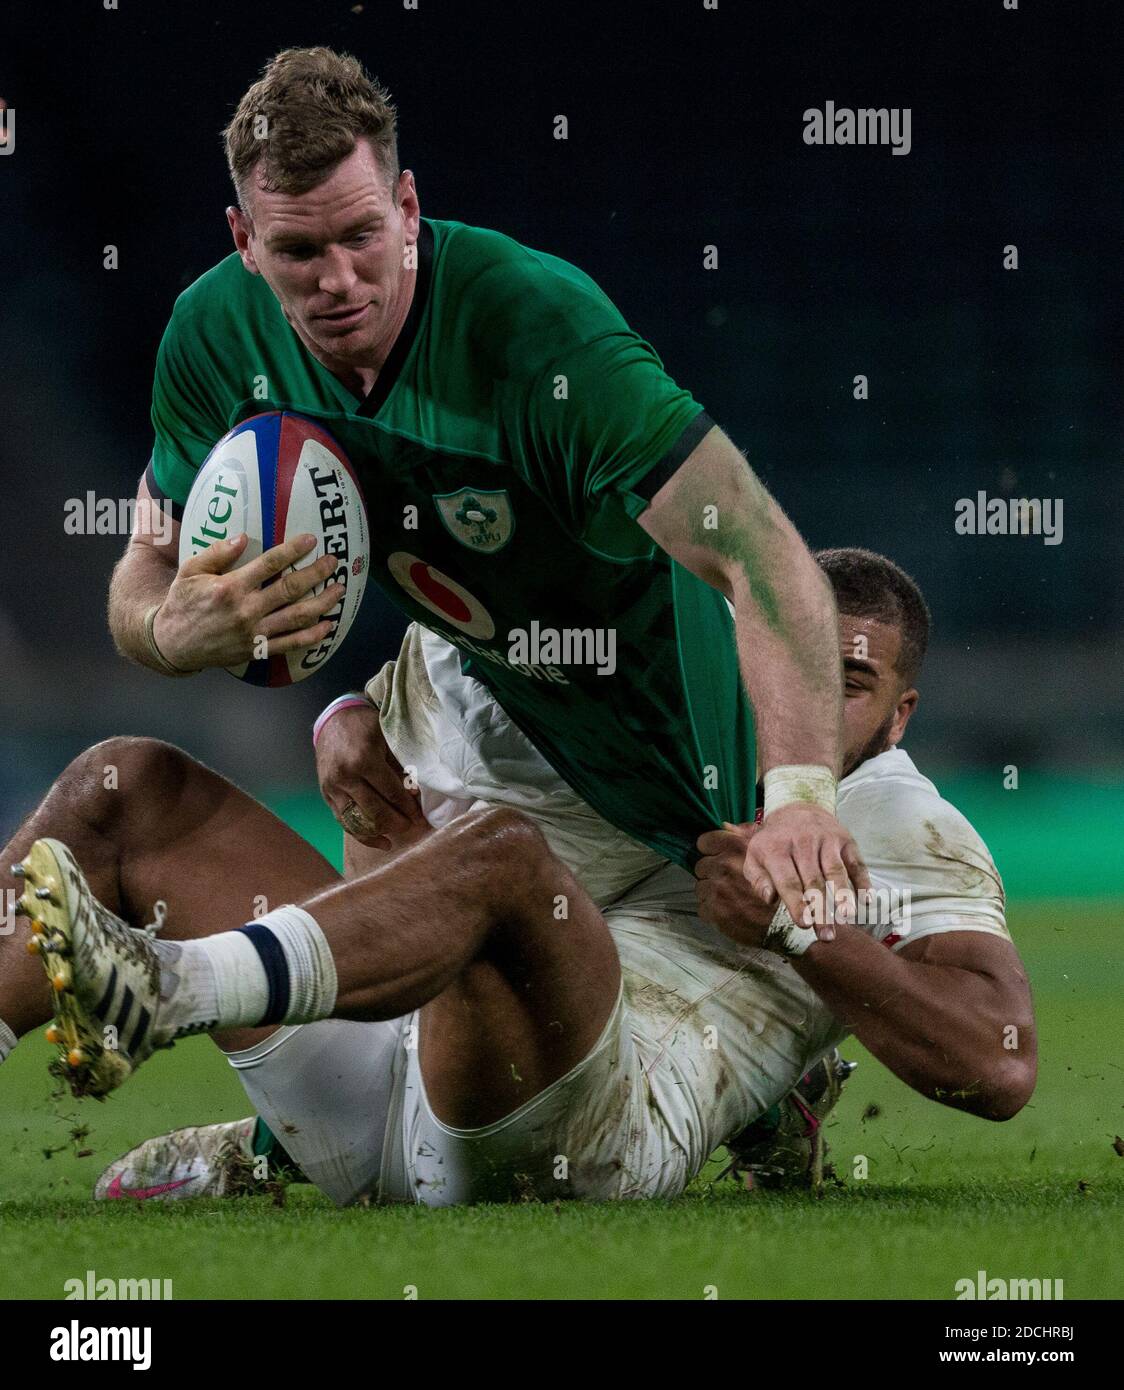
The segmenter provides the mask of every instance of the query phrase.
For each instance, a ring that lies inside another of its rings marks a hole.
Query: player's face
[[[303,194],[292,195],[255,188],[246,215],[229,208],[228,218],[246,269],[263,276],[276,296],[286,317],[311,352],[330,369],[358,370],[381,367],[406,317],[414,269],[406,250],[418,241],[419,207],[412,174],[405,170],[399,179],[397,200],[370,144],[361,140],[324,182]]]
[[[913,687],[905,688],[896,664],[900,655],[901,637],[899,629],[870,618],[841,614],[839,620],[844,680],[844,774],[850,773],[862,762],[897,744],[917,703],[918,693]]]

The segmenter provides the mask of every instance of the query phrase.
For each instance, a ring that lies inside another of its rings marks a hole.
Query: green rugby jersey
[[[182,508],[199,466],[218,439],[241,420],[266,410],[289,410],[320,421],[346,451],[364,490],[371,532],[371,575],[398,607],[460,648],[463,670],[483,682],[564,779],[610,822],[681,865],[694,863],[696,836],[721,822],[753,820],[755,760],[752,714],[739,674],[732,622],[726,599],[658,549],[634,520],[712,425],[699,404],[669,378],[652,348],[634,333],[599,287],[576,267],[496,233],[451,221],[422,219],[414,300],[404,327],[369,396],[357,398],[304,348],[265,281],[246,272],[234,253],[180,294],[159,350],[153,394],[154,450],[147,481],[154,495]],[[584,644],[574,633],[597,634],[601,645]]]

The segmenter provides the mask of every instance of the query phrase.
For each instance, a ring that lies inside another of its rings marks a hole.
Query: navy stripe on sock
[[[258,953],[267,977],[268,999],[265,1016],[260,1020],[261,1025],[282,1023],[288,1012],[290,1003],[290,983],[289,970],[283,949],[275,933],[259,923],[252,923],[239,928],[251,941]]]

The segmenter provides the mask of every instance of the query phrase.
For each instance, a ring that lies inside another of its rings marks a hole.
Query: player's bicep
[[[780,525],[789,526],[786,517],[753,472],[743,454],[716,425],[708,431],[677,470],[654,495],[649,506],[637,517],[639,524],[666,553],[697,576],[731,597],[739,576],[754,573],[766,536]]]

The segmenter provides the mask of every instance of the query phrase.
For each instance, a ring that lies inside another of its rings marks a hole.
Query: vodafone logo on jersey
[[[388,567],[395,580],[415,601],[469,636],[482,639],[493,638],[496,626],[486,608],[470,593],[455,581],[417,557],[407,552],[394,552],[388,558]]]

